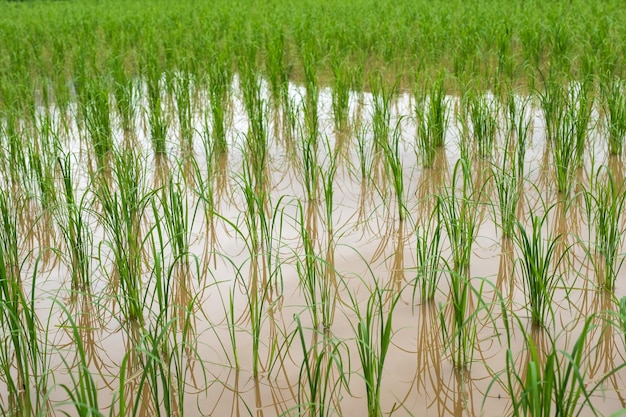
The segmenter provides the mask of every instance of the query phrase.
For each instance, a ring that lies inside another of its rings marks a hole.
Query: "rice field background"
[[[617,416],[626,414],[626,313],[624,141],[626,137],[626,82],[624,76],[626,13],[620,1],[306,1],[105,1],[0,1],[0,416]]]

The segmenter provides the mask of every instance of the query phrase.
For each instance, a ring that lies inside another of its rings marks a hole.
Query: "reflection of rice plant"
[[[592,178],[590,186],[583,193],[589,226],[594,228],[590,230],[590,236],[594,236],[592,253],[589,254],[595,261],[596,274],[600,285],[610,291],[614,289],[616,280],[625,258],[621,255],[622,237],[625,231],[621,221],[621,216],[626,205],[626,190],[615,181],[609,169],[605,167],[600,167]],[[599,260],[596,255],[599,255]]]

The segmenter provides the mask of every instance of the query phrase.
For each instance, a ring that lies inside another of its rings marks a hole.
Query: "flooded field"
[[[305,87],[289,84],[287,106],[274,106],[264,80],[255,76],[246,88],[236,76],[223,107],[223,144],[213,132],[220,131],[203,90],[191,97],[187,132],[175,97],[162,98],[166,138],[160,151],[155,142],[153,113],[135,115],[128,130],[115,116],[109,121],[110,147],[100,155],[93,129],[54,107],[37,109],[37,126],[3,124],[3,133],[36,131],[40,158],[26,161],[40,177],[19,180],[21,173],[3,178],[2,209],[4,335],[2,409],[9,415],[21,415],[27,406],[40,414],[178,415],[199,416],[380,415],[509,416],[538,400],[548,407],[557,393],[570,412],[610,414],[624,407],[624,338],[623,203],[625,199],[621,161],[607,152],[598,107],[589,108],[589,141],[566,177],[567,188],[560,192],[555,158],[540,104],[530,97],[511,96],[508,104],[489,94],[478,96],[476,112],[458,96],[440,96],[443,143],[429,156],[424,152],[421,116],[436,107],[436,96],[421,97],[393,91],[349,92],[343,126],[337,126],[331,89],[321,89],[313,101]],[[609,263],[603,228],[614,227],[614,257]],[[494,129],[480,133],[480,117],[493,117]],[[476,137],[491,141],[483,149]]]
[[[508,416],[618,416],[626,413],[626,277],[624,143],[626,136],[626,10],[620,1],[443,2],[374,0],[277,2],[162,0],[109,0],[101,2],[0,2],[0,416],[23,417],[64,416]]]

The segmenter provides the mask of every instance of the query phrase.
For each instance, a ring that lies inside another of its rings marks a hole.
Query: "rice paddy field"
[[[307,0],[0,1],[0,416],[486,416],[617,416],[626,414],[626,187],[623,157],[626,137],[626,9],[621,1],[545,1]]]

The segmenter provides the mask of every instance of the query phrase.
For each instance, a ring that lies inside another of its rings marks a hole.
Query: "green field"
[[[620,1],[522,1],[218,0],[0,1],[0,416],[534,416],[617,416],[626,414],[626,189],[624,160],[626,133],[626,9]]]

